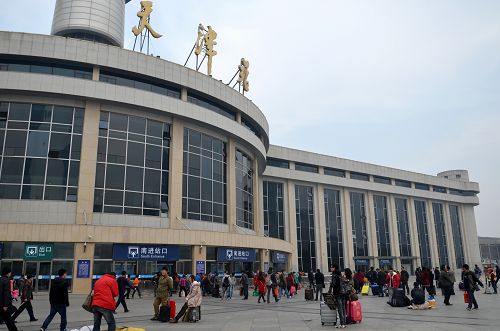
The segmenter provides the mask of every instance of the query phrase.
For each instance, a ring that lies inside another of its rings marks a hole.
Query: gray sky
[[[250,91],[247,95],[263,111],[269,122],[271,143],[278,145],[433,175],[445,170],[468,169],[471,180],[480,183],[480,206],[475,208],[479,236],[500,236],[500,221],[496,209],[500,184],[500,1],[314,1],[177,1],[155,0],[150,25],[164,37],[153,41],[153,54],[183,65],[197,37],[197,24],[211,25],[218,34],[213,63],[213,77],[228,82],[236,71],[242,56],[250,61]],[[18,0],[16,7],[22,10],[14,15],[9,11],[0,12],[0,30],[50,34],[50,30],[55,0]],[[133,41],[132,27],[138,23],[139,0],[133,0],[127,6],[125,48],[131,48]],[[194,59],[188,65],[194,66]]]

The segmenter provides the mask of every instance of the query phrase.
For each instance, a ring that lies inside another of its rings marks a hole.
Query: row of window
[[[319,173],[319,167],[314,165],[300,163],[296,162],[295,165],[295,170],[315,173]],[[267,158],[267,166],[289,169],[289,161],[271,158]],[[324,174],[327,175],[346,178],[346,174],[344,170],[330,168],[324,167]],[[450,194],[464,196],[477,196],[477,193],[472,191],[464,191],[452,189],[449,189]],[[352,179],[364,181],[369,181],[369,175],[355,172],[350,172],[350,178]],[[377,176],[373,176],[373,181],[376,183],[391,185],[391,179],[386,177]],[[395,179],[395,186],[411,188],[411,182],[402,180]],[[430,186],[426,184],[414,183],[416,189],[428,191],[430,190]],[[433,192],[443,193],[447,194],[446,188],[442,187],[432,186]]]
[[[29,72],[33,73],[53,75],[86,79],[91,81],[92,77],[93,68],[51,63],[18,60],[0,59],[0,71]]]

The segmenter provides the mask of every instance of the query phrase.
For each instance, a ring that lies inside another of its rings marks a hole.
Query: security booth
[[[364,273],[366,273],[369,269],[370,263],[370,259],[356,259],[354,260],[355,264],[355,268],[356,270],[352,272],[358,272],[356,271],[360,270]]]
[[[287,269],[288,263],[288,253],[277,251],[271,251],[271,262],[269,263],[269,267],[274,269],[272,270],[277,271],[282,271],[280,270],[290,271]]]
[[[384,271],[389,269],[392,268],[393,268],[393,260],[391,259],[379,259],[379,265],[380,269],[384,270]]]

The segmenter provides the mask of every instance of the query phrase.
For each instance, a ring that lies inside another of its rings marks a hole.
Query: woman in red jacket
[[[426,289],[431,296],[430,289],[430,281],[429,274],[427,270],[427,268],[422,268],[421,280],[424,290],[424,294]]]
[[[265,279],[262,272],[260,272],[257,277],[256,281],[254,284],[254,286],[258,286],[259,297],[258,298],[258,303],[260,303],[260,299],[262,298],[264,304],[266,301],[264,294],[265,295],[266,288],[265,283]]]

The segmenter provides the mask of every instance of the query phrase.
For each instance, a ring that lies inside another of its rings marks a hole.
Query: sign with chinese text
[[[218,261],[223,262],[256,262],[255,249],[233,248],[224,248],[220,247],[218,250]]]
[[[288,261],[288,254],[286,253],[280,252],[278,251],[274,251],[273,256],[273,263],[287,263]]]
[[[179,246],[153,245],[137,245],[115,244],[113,251],[113,260],[130,260],[135,261],[139,260],[158,261],[179,261]]]
[[[205,272],[205,261],[196,261],[196,274],[198,274],[202,273],[204,276]]]
[[[90,260],[78,260],[77,278],[89,278],[90,276]]]
[[[267,274],[269,270],[269,264],[268,262],[264,262],[264,274]]]
[[[54,243],[25,243],[24,254],[24,260],[52,260],[53,256]]]
[[[371,261],[367,260],[363,259],[364,260],[355,260],[355,265],[368,265],[370,264],[369,262]]]
[[[379,264],[384,265],[392,265],[393,261],[392,259],[379,259]]]

